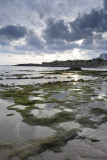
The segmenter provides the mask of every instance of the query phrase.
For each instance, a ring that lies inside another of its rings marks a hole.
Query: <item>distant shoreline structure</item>
[[[106,66],[107,66],[107,60],[105,60],[101,58],[95,58],[97,59],[85,60],[72,60],[60,61],[56,60],[51,62],[42,62],[42,64],[29,63],[25,64],[17,64],[12,66],[29,66],[44,67],[92,67],[90,68],[95,67],[101,66],[99,67]]]

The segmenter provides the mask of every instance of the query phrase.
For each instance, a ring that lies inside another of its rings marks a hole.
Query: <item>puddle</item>
[[[31,96],[30,95],[29,100],[45,100],[43,99],[45,98],[41,97],[37,96],[39,97]]]
[[[0,142],[5,143],[10,143],[14,141],[21,141],[21,142],[26,140],[29,139],[34,139],[43,138],[53,135],[55,132],[56,131],[48,127],[35,126],[31,126],[27,124],[22,122],[23,119],[22,119],[21,115],[17,112],[10,110],[6,109],[8,108],[6,107],[13,104],[13,102],[5,100],[0,99],[0,105],[1,103],[0,108]],[[7,116],[5,115],[10,114],[12,113],[15,115],[13,116]],[[20,105],[16,106],[18,107],[19,106],[20,108]]]
[[[43,89],[38,90],[36,91],[37,90],[30,92],[33,93],[43,93]]]
[[[12,108],[21,109],[22,110],[26,108],[28,106],[20,105],[15,105],[17,106],[13,106]]]
[[[81,91],[83,89],[78,89],[80,88],[76,89],[72,88],[68,90],[73,91]]]
[[[42,104],[35,104],[35,106],[41,109],[49,109],[54,107],[58,105],[57,103],[46,103]]]
[[[0,91],[6,91],[4,89],[0,88]]]
[[[16,136],[17,134],[17,139],[21,141],[29,139],[34,139],[43,138],[53,135],[55,132],[56,131],[48,127],[34,126],[30,126],[26,124],[21,122],[21,123],[17,125],[17,132]]]
[[[65,92],[55,94],[49,97],[51,98],[48,99],[56,99],[64,101],[62,100],[66,100],[67,96],[69,96],[69,91],[63,91]]]
[[[72,109],[64,108],[64,111],[68,112],[72,112],[73,110]]]
[[[31,115],[32,114],[38,118],[47,118],[53,116],[57,113],[61,112],[61,110],[59,109],[51,109],[43,110],[39,109],[35,109],[31,111]]]
[[[19,90],[23,90],[23,88],[19,87],[14,87]]]

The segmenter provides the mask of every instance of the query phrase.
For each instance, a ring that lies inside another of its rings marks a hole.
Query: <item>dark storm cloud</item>
[[[66,43],[65,41],[61,40],[62,41],[57,40],[55,41],[51,41],[51,43],[48,42],[47,45],[48,49],[55,51],[60,51],[73,50],[75,48],[79,48],[79,45],[76,43]]]
[[[0,28],[0,37],[4,37],[5,39],[12,40],[17,40],[24,37],[27,33],[27,31],[26,27],[22,26],[20,26],[8,25],[8,26]]]
[[[80,14],[71,22],[66,22],[62,19],[60,20],[51,18],[47,20],[47,26],[45,30],[43,31],[43,35],[46,40],[48,48],[52,50],[61,51],[69,50],[73,50],[74,48],[90,50],[101,49],[107,49],[106,45],[105,45],[107,41],[103,38],[102,39],[102,34],[106,33],[107,31],[107,14],[105,10],[106,9],[107,1],[104,1],[104,8],[98,10],[92,9],[91,12],[82,14],[81,16]],[[80,41],[78,40],[83,40],[83,41],[80,45],[75,42]],[[64,43],[61,43],[62,41]],[[58,43],[59,41],[60,43]]]
[[[43,38],[41,38],[36,34],[35,33],[33,30],[29,29],[28,28],[24,26],[19,26],[9,25],[5,27],[2,27],[0,30],[0,45],[2,46],[11,45],[10,42],[16,40],[20,40],[21,38],[25,38],[26,45],[25,43],[25,45],[21,44],[20,43],[17,47],[16,45],[15,48],[17,50],[29,50],[31,51],[35,49],[42,49],[44,47],[44,43],[42,39]]]
[[[9,44],[9,42],[5,40],[1,39],[0,40],[0,45],[3,46],[8,46]]]
[[[94,38],[94,43],[95,49],[103,50],[107,50],[107,39],[103,38],[96,38],[95,40]]]
[[[104,8],[107,12],[107,0],[104,0]]]
[[[93,50],[94,48],[94,46],[93,37],[89,37],[89,38],[83,40],[82,44],[80,45],[80,49],[82,49]]]
[[[69,22],[67,26],[63,20],[56,21],[52,19],[48,21],[47,25],[47,29],[44,32],[46,37],[50,39],[63,39],[69,42],[70,41],[72,42],[77,41],[79,40],[88,38],[93,36],[93,32],[103,32],[103,33],[107,31],[107,15],[102,9],[98,11],[94,10],[92,10],[91,13],[87,14],[85,14],[82,16],[78,16],[73,22]],[[70,26],[71,31],[70,31],[68,26]]]
[[[96,11],[97,10],[92,10],[91,13],[87,14],[82,15],[84,16],[79,16],[76,20],[70,23],[71,27],[73,30],[73,31],[78,30],[76,31],[81,30],[79,31],[86,30],[90,30],[91,32],[95,31],[96,32],[103,32],[107,31],[107,14],[103,11],[105,10],[100,9],[102,10]]]
[[[49,19],[47,22],[47,28],[44,32],[46,37],[44,38],[49,39],[53,39],[51,40],[56,39],[67,39],[68,35],[69,35],[69,31],[67,26],[64,22],[63,20],[59,20],[57,21],[54,19]]]
[[[88,28],[84,29],[79,27],[76,22],[76,19],[74,22],[66,24],[65,23],[63,20],[60,20],[56,21],[52,19],[50,20],[49,18],[49,21],[48,21],[46,30],[44,32],[44,36],[46,39],[48,43],[48,40],[50,44],[50,41],[55,40],[64,40],[68,43],[70,42],[74,42],[79,40],[87,38],[92,36],[92,29]],[[71,28],[71,32],[70,30]]]
[[[8,2],[12,0],[0,0],[0,5],[2,5],[8,3],[10,3]]]

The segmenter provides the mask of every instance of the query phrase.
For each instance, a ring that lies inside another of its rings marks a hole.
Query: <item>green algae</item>
[[[13,116],[14,114],[12,112],[11,114],[7,114],[6,116]]]
[[[30,145],[28,145],[25,147],[20,149],[16,149],[12,151],[9,157],[11,158],[16,156],[20,157],[21,160],[26,159],[30,156],[33,156],[43,152],[47,150],[50,150],[56,152],[60,152],[62,147],[66,145],[66,144],[69,140],[73,140],[78,134],[77,135],[78,129],[73,129],[67,132],[64,130],[59,131],[53,136],[46,138],[42,140],[41,139],[35,140],[30,140],[26,142]]]
[[[97,128],[98,123],[94,121],[90,120],[90,118],[88,117],[80,117],[82,118],[78,118],[77,121],[77,122],[83,126],[84,127],[93,128]]]
[[[69,88],[69,87],[66,82],[62,82],[58,81],[59,82],[55,82],[53,83],[49,82],[45,84],[41,85],[41,89],[42,87],[45,91],[49,90],[54,91],[55,90],[56,91],[64,89]]]
[[[44,77],[45,76],[33,77],[24,77],[20,75],[21,76],[14,77],[16,78],[11,77],[5,78],[8,79],[43,79]]]
[[[15,88],[10,88],[10,90],[6,91],[2,91],[2,93],[1,97],[4,98],[13,98],[15,103],[14,106],[17,105],[24,105],[28,106],[23,110],[18,109],[20,108],[15,108],[11,106],[8,107],[9,110],[14,110],[18,112],[22,115],[23,119],[23,122],[25,122],[30,125],[34,125],[51,126],[58,123],[63,122],[76,119],[75,118],[75,113],[71,113],[62,111],[61,113],[58,113],[53,116],[49,118],[38,118],[34,116],[34,115],[29,112],[34,109],[40,109],[37,107],[35,107],[35,104],[53,103],[57,103],[57,108],[61,106],[62,105],[69,106],[66,108],[74,108],[78,105],[89,102],[90,98],[89,94],[91,95],[93,92],[95,90],[90,87],[92,86],[87,86],[87,82],[85,85],[86,86],[81,86],[82,91],[86,92],[84,93],[86,94],[78,94],[78,91],[73,90],[70,91],[70,95],[69,95],[65,97],[67,99],[63,100],[59,100],[55,98],[49,98],[56,93],[60,93],[61,95],[60,91],[66,91],[70,89],[68,88],[74,88],[72,82],[56,82],[54,83],[48,83],[36,86],[35,85],[31,85],[21,86],[22,88],[23,89],[19,90]],[[41,94],[33,93],[31,92],[36,90],[38,91],[41,89],[43,89],[43,93],[45,93],[42,97],[46,100],[29,100],[29,96],[37,94],[35,95],[37,96]],[[86,126],[95,127],[93,122],[85,117],[78,119],[78,122],[82,125]],[[68,105],[70,106],[64,104],[67,102],[71,103]],[[67,97],[68,99],[71,94],[71,99],[68,100]],[[72,95],[75,98],[73,99],[72,100]],[[83,99],[85,101],[80,101]],[[77,82],[77,86],[79,82]],[[80,90],[79,92],[81,92]]]
[[[55,124],[56,126],[60,123],[66,122],[69,121],[74,121],[77,114],[82,114],[79,112],[82,108],[78,108],[85,104],[87,108],[87,105],[90,101],[91,96],[96,94],[93,92],[96,90],[91,87],[92,83],[96,86],[101,81],[88,81],[81,79],[77,81],[72,80],[71,82],[57,82],[51,83],[51,82],[43,84],[33,85],[23,85],[21,90],[4,85],[1,84],[0,86],[4,88],[8,88],[8,90],[4,91],[0,91],[1,95],[2,98],[7,99],[13,99],[15,104],[11,106],[8,107],[9,110],[14,110],[20,113],[20,114],[23,118],[23,122],[33,126],[39,125],[42,126],[48,126],[53,128]],[[54,129],[58,132],[54,136],[46,138],[42,140],[29,140],[25,146],[20,148],[16,145],[15,149],[11,148],[11,145],[3,146],[0,148],[9,148],[9,146],[12,150],[11,155],[10,153],[10,158],[17,156],[21,158],[21,159],[25,159],[29,157],[29,156],[33,156],[38,154],[47,150],[51,150],[56,152],[61,151],[61,147],[66,145],[68,141],[73,139],[76,138],[77,134],[77,130],[72,130],[68,132],[61,130],[59,133],[57,128]],[[58,113],[51,117],[47,118],[38,118],[32,114],[31,115],[31,111],[34,109],[40,109],[34,105],[37,105],[35,104],[53,103],[55,102],[58,103],[56,107],[55,105],[53,108],[63,106],[66,108],[72,108],[76,110],[77,111],[72,113],[70,112],[64,112],[62,109],[62,112]],[[105,114],[106,113],[104,109],[94,108],[90,111],[89,109],[89,113],[96,115],[94,116],[101,115],[105,115],[101,120],[100,123],[89,119],[91,118],[89,117],[82,117],[75,120],[83,127],[96,128],[97,128],[97,126],[103,123],[107,122],[107,117]],[[67,90],[71,89],[70,93],[66,98],[65,100],[60,100],[50,97],[56,93],[60,93],[61,95],[61,91],[69,91]],[[43,96],[44,100],[29,100],[29,96],[33,95],[37,96],[42,94],[40,93],[31,93],[34,91],[41,91],[39,90],[43,89],[42,98]],[[75,73],[87,75],[100,76],[100,74],[94,72],[92,73],[88,72],[82,73],[84,72],[77,72]],[[22,110],[18,108],[14,108],[15,105],[26,105],[26,108]],[[82,90],[80,91],[71,90],[75,88],[78,88]],[[91,143],[97,141],[94,139],[90,139]],[[66,105],[66,102],[70,102],[68,103]],[[55,73],[58,74],[60,73]]]
[[[36,90],[33,85],[29,85],[25,87],[25,85],[22,90],[19,90],[15,88],[9,90],[3,91],[0,93],[2,94],[1,97],[5,99],[10,98],[14,99],[14,102],[17,106],[18,104],[23,105],[31,105],[37,103],[42,103],[42,101],[38,100],[29,100],[29,96],[33,94],[30,93],[34,90]],[[38,95],[40,94],[35,94]]]
[[[10,75],[13,76],[19,77],[22,76],[31,75],[33,74],[12,74],[14,75]]]
[[[10,144],[0,143],[0,151],[2,151],[4,149],[13,149],[15,145],[14,144]]]
[[[41,74],[49,75],[53,75],[64,74],[62,73],[67,72],[67,70],[57,70],[53,71],[44,71],[43,73],[43,70]]]
[[[100,123],[103,124],[101,123],[106,123],[107,121],[107,115],[102,118]]]
[[[96,77],[106,77],[107,75],[107,71],[98,71],[90,70],[92,71],[86,70],[77,71],[63,70],[55,70],[57,71],[53,71],[49,72],[51,71],[43,72],[41,73],[43,74],[50,75],[54,74],[52,75],[57,74],[55,75],[60,74],[64,74],[69,73],[79,75],[91,76]]]
[[[21,111],[21,115],[23,116],[23,122],[25,122],[30,125],[35,125],[48,126],[52,127],[55,123],[56,124],[63,122],[70,121],[71,119],[71,121],[75,119],[75,113],[64,112],[60,112],[56,114],[55,115],[48,118],[38,118],[26,111],[22,112],[24,111]]]
[[[95,116],[99,116],[103,114],[105,115],[106,114],[107,116],[107,110],[102,108],[92,108],[90,112],[91,113],[97,115]]]
[[[92,71],[85,70],[87,71],[83,70],[85,71],[80,71],[76,73],[79,75],[91,76],[96,77],[94,76],[99,77],[106,76],[107,75],[107,71],[96,71],[90,70]]]

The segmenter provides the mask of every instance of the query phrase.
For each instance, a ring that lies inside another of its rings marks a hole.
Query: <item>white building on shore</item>
[[[102,53],[101,55],[100,53],[100,58],[104,60],[107,60],[107,53]]]

